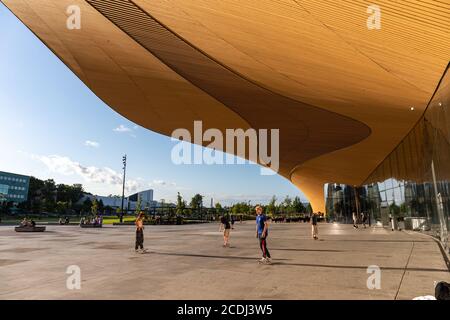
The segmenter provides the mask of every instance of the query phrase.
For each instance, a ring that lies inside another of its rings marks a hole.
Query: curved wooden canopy
[[[192,129],[194,120],[203,120],[203,128],[257,128],[280,128],[280,174],[289,179],[308,196],[315,210],[324,210],[323,183],[330,182],[360,184],[395,147],[420,118],[449,60],[450,5],[442,1],[423,0],[399,1],[376,1],[381,10],[381,30],[368,30],[366,23],[368,17],[367,8],[372,2],[361,0],[313,1],[299,0],[78,0],[1,0],[22,21],[104,102],[131,120],[149,129],[168,135],[176,128]],[[66,27],[67,9],[71,4],[81,7],[81,30],[70,30]]]

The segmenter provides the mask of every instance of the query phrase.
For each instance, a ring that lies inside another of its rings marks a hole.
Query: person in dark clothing
[[[256,219],[256,235],[259,240],[260,248],[262,252],[262,256],[261,260],[258,261],[261,263],[270,264],[271,262],[271,256],[267,247],[267,241],[269,222],[268,224],[267,217],[263,214],[262,209],[262,207],[258,205],[255,209],[257,214]]]
[[[318,215],[316,213],[312,213],[311,220],[312,232],[312,236],[314,240],[317,240],[318,238]]]
[[[226,216],[222,216],[221,218],[221,222],[219,230],[220,233],[223,229],[223,238],[224,240],[223,247],[229,247],[229,240],[231,227],[230,222],[229,222],[227,217]]]
[[[450,283],[444,282],[445,281],[441,281],[436,285],[435,290],[435,296],[436,300],[445,300],[450,301]]]
[[[364,212],[362,212],[361,215],[361,219],[364,229],[366,228],[367,216],[368,215]]]

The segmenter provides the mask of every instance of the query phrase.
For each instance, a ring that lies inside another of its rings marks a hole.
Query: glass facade
[[[333,184],[326,185],[326,201],[327,213],[330,219],[341,222],[351,222],[353,212],[364,212],[368,214],[372,223],[391,227],[391,220],[395,221],[404,220],[406,228],[429,233],[438,238],[448,249],[449,243],[450,215],[450,75],[447,69],[438,87],[423,116],[411,131],[382,163],[371,174],[361,187]]]
[[[348,223],[352,223],[352,218],[353,212],[362,212],[361,206],[363,205],[360,200],[361,200],[361,195],[366,191],[364,188],[360,188],[342,184],[327,184],[325,192],[326,196],[326,208],[328,220],[333,222]]]
[[[26,201],[28,197],[28,193],[30,177],[27,176],[10,173],[0,171],[0,202],[7,202],[20,203]]]

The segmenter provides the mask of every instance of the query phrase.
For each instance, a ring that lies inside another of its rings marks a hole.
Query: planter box
[[[43,232],[47,229],[46,228],[45,226],[39,226],[31,227],[27,226],[21,227],[23,226],[17,226],[19,227],[15,227],[15,231],[18,232]]]

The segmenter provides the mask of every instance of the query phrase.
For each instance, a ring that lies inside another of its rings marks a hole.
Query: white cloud
[[[231,194],[219,193],[221,194],[213,193],[207,193],[203,194],[208,204],[211,198],[213,197],[214,203],[219,202],[223,205],[231,205],[240,202],[246,202],[250,201],[251,205],[261,204],[265,205],[269,203],[273,196],[274,195],[262,194]],[[276,195],[277,203],[285,199],[285,195]],[[300,198],[303,203],[308,201],[301,197]],[[292,200],[296,195],[290,195]]]
[[[137,135],[133,132],[136,131],[138,128],[138,126],[136,125],[133,126],[133,128],[128,127],[122,124],[117,127],[118,128],[113,129],[114,132],[121,133],[125,133],[129,135],[129,136],[133,138],[137,138]]]
[[[98,148],[100,145],[99,143],[94,141],[86,140],[84,145],[88,147]]]
[[[179,191],[180,190],[191,190],[188,188],[182,187],[177,185],[177,183],[173,182],[168,182],[164,180],[160,179],[156,179],[149,183],[148,182],[148,186],[154,188],[160,189],[175,190]]]
[[[106,184],[108,185],[117,186],[117,190],[120,192],[123,181],[122,174],[110,168],[106,167],[101,168],[93,166],[85,166],[64,156],[54,155],[45,156],[35,155],[30,156],[36,160],[41,161],[51,172],[66,175],[77,175],[83,178],[86,182]],[[128,193],[130,193],[144,190],[146,186],[145,182],[141,179],[127,179],[125,188]]]
[[[163,180],[153,180],[152,184],[151,182],[150,185],[165,186],[167,183]]]
[[[226,194],[212,194],[209,196],[211,196],[216,200],[220,202],[232,203],[245,201],[246,202],[251,201],[252,204],[261,203],[268,203],[272,197],[272,195],[256,194],[232,194],[234,195]]]
[[[117,127],[118,128],[113,129],[113,131],[121,133],[126,132],[128,132],[133,131],[131,129],[127,127],[122,124]]]

